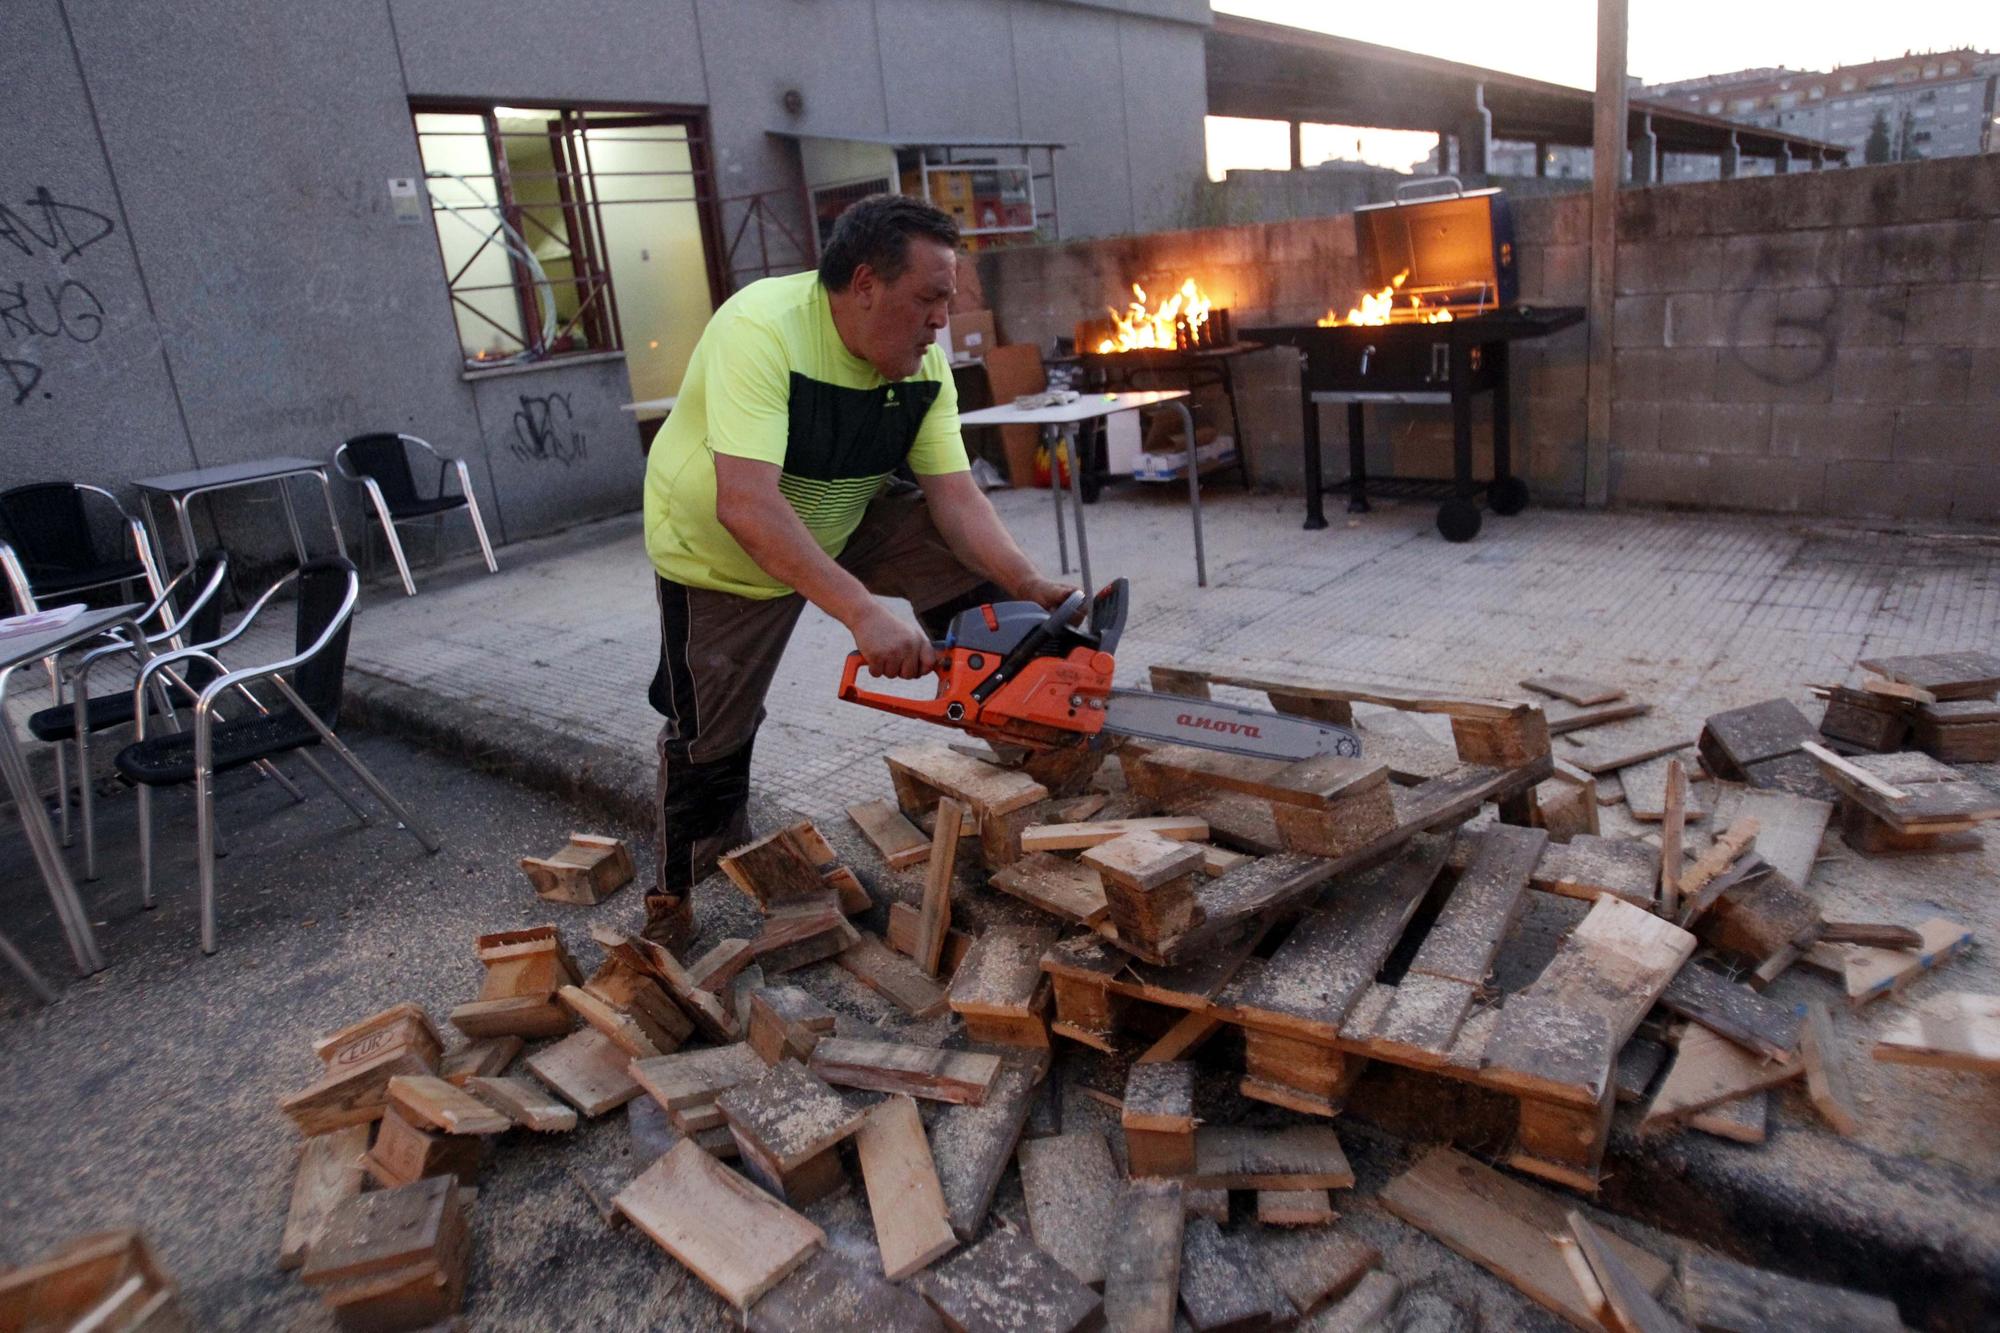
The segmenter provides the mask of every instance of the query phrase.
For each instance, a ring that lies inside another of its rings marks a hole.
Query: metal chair
[[[377,515],[407,595],[414,596],[416,590],[396,525],[428,518],[435,520],[434,534],[441,531],[443,515],[462,508],[468,513],[489,571],[498,574],[498,567],[470,481],[469,469],[463,460],[446,457],[421,438],[401,433],[373,433],[350,438],[334,451],[332,462],[337,472],[345,479],[363,486]],[[436,494],[428,498],[418,495],[410,464],[408,446],[419,447],[439,463]],[[455,469],[460,493],[450,496],[444,489],[447,471]]]
[[[332,751],[430,853],[441,845],[336,736],[352,614],[359,595],[359,572],[345,557],[318,558],[279,579],[254,602],[236,628],[207,648],[185,648],[162,654],[146,662],[134,687],[134,718],[138,738],[115,758],[118,771],[138,784],[142,895],[150,896],[152,873],[151,791],[154,787],[192,783],[195,789],[202,951],[216,950],[214,778],[220,773],[281,754],[323,744]],[[299,587],[294,655],[246,669],[228,670],[213,653],[242,636],[274,596],[293,582]],[[222,672],[201,689],[194,705],[192,729],[148,737],[143,695],[158,676],[179,663],[204,660]],[[283,702],[255,715],[224,722],[215,712],[224,695],[267,680]],[[369,815],[315,763],[314,771],[365,826]]]

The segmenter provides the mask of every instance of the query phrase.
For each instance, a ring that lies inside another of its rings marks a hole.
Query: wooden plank
[[[891,903],[888,909],[887,924],[883,936],[885,943],[895,952],[915,960],[921,928],[921,910],[906,903]],[[955,975],[958,965],[974,942],[972,936],[961,930],[947,929],[940,958],[940,977],[947,978]]]
[[[1370,1269],[1381,1263],[1381,1254],[1373,1244],[1348,1232],[1329,1227],[1306,1231],[1265,1232],[1254,1236],[1257,1256],[1278,1283],[1302,1318],[1309,1318],[1323,1307],[1353,1291]],[[1324,1326],[1316,1321],[1309,1326],[1318,1331]]]
[[[1681,1262],[1681,1285],[1684,1303],[1695,1324],[1702,1329],[1725,1329],[1743,1333],[1798,1333],[1802,1330],[1838,1330],[1842,1333],[1905,1333],[1897,1307],[1890,1300],[1748,1267],[1704,1252],[1689,1252]]]
[[[1767,999],[1746,985],[1729,980],[1716,971],[1694,962],[1683,966],[1659,997],[1659,1004],[1722,1035],[1764,1060],[1789,1060],[1798,1048],[1802,1018],[1788,1006]]]
[[[805,1063],[819,1040],[835,1031],[836,1015],[812,995],[795,986],[759,987],[750,993],[750,1017],[747,1025],[749,1046],[765,1064],[772,1064],[789,1057]]]
[[[1364,756],[1370,761],[1385,764],[1392,781],[1414,785],[1448,774],[1460,766],[1455,749],[1435,736],[1413,715],[1385,711],[1357,721],[1353,728],[1362,739]]]
[[[1325,756],[1293,761],[1228,754],[1188,746],[1150,743],[1128,746],[1123,753],[1124,770],[1135,792],[1159,800],[1174,791],[1210,789],[1234,792],[1259,800],[1311,809],[1328,809],[1340,796],[1382,784],[1389,778],[1386,768],[1376,761]]]
[[[913,1017],[928,1018],[943,1012],[946,1006],[945,992],[933,979],[925,975],[908,959],[889,950],[878,936],[863,931],[856,942],[835,956],[835,961],[864,985],[879,994]]]
[[[856,1147],[886,1278],[898,1281],[923,1268],[959,1244],[949,1222],[934,1162],[915,1101],[906,1096],[891,1096],[869,1112],[856,1135]]]
[[[1097,1287],[1105,1280],[1107,1247],[1114,1226],[1121,1189],[1120,1175],[1104,1136],[1094,1129],[1023,1141],[1016,1152],[1031,1235],[1037,1245],[1083,1283]]]
[[[1982,650],[1897,656],[1861,660],[1858,665],[1890,680],[1904,683],[1929,692],[1940,701],[1964,699],[1991,699],[2000,688],[2000,657]]]
[[[1762,1062],[1741,1047],[1697,1024],[1683,1030],[1674,1062],[1646,1111],[1640,1125],[1640,1133],[1654,1133],[1681,1123],[1701,1110],[1800,1077],[1804,1071],[1803,1062]]]
[[[1609,1245],[1608,1236],[1572,1210],[1567,1217],[1570,1233],[1596,1279],[1619,1333],[1683,1333],[1685,1326],[1662,1308],[1642,1281]]]
[[[805,820],[765,835],[723,854],[716,862],[731,882],[766,912],[782,907],[819,904],[831,896],[822,876],[823,863],[834,860],[821,835]]]
[[[961,806],[953,798],[944,797],[937,806],[938,830],[932,842],[921,906],[918,936],[912,956],[924,973],[932,978],[939,975],[946,937],[951,921],[951,892],[959,843]]]
[[[897,784],[898,804],[910,816],[935,807],[937,794],[949,795],[974,809],[980,816],[1008,814],[1049,798],[1048,788],[1019,771],[999,768],[959,754],[942,745],[917,745],[891,751],[883,756]],[[923,795],[912,790],[913,783],[931,790]]]
[[[786,1172],[796,1169],[855,1132],[869,1109],[841,1095],[796,1062],[785,1061],[768,1069],[756,1082],[740,1084],[715,1099],[738,1142]]]
[[[1526,1095],[1593,1107],[1602,1104],[1618,1051],[1696,945],[1692,934],[1616,898],[1600,897],[1533,984],[1507,999],[1485,1054],[1485,1078]]]
[[[1005,1061],[982,1106],[944,1105],[930,1125],[930,1139],[954,1233],[967,1240],[981,1229],[998,1183],[1013,1158],[1046,1065],[1046,1051],[1031,1058]]]
[[[1047,853],[1033,853],[991,875],[991,886],[1072,924],[1093,926],[1107,918],[1109,910],[1101,881],[1093,871],[1073,861]]]
[[[928,859],[931,840],[919,829],[891,802],[876,800],[849,805],[845,810],[850,820],[874,848],[889,868],[899,870],[921,864]]]
[[[975,1105],[982,1103],[1001,1069],[998,1055],[959,1051],[887,1041],[826,1037],[817,1044],[808,1063],[813,1072],[833,1085],[890,1093],[903,1093],[928,1100]]]
[[[500,1133],[513,1126],[510,1119],[470,1094],[440,1078],[426,1075],[405,1075],[392,1078],[387,1086],[387,1101],[412,1124],[446,1133],[478,1135]]]
[[[1649,703],[1628,697],[1620,700],[1588,706],[1578,706],[1556,699],[1543,706],[1548,731],[1552,737],[1646,716],[1651,710]]]
[[[875,1333],[948,1333],[942,1317],[916,1291],[894,1284],[832,1248],[822,1247],[756,1302],[747,1315],[749,1333],[854,1333],[871,1330]]]
[[[462,1086],[473,1077],[491,1077],[500,1075],[520,1053],[525,1044],[522,1038],[511,1034],[468,1041],[462,1046],[445,1054],[439,1066],[439,1075],[456,1086]]]
[[[329,1217],[340,1203],[361,1193],[363,1184],[362,1154],[368,1149],[370,1131],[367,1123],[346,1126],[308,1138],[302,1146],[280,1246],[278,1268],[288,1270],[300,1267]]]
[[[1686,769],[1693,761],[1693,747],[1684,747],[1667,755],[1659,756],[1618,771],[1628,809],[1633,818],[1643,822],[1658,823],[1664,819],[1667,771],[1669,763],[1679,760]],[[1691,787],[1684,810],[1687,821],[1699,821],[1707,818],[1709,812],[1699,790]]]
[[[1712,771],[1725,778],[1739,778],[1749,766],[1796,752],[1818,733],[1790,699],[1777,698],[1711,715],[1705,722],[1699,746]]]
[[[1184,1228],[1180,1273],[1180,1299],[1194,1333],[1269,1328],[1289,1323],[1295,1312],[1282,1287],[1260,1261],[1246,1236],[1226,1234],[1209,1219],[1197,1219]]]
[[[1670,754],[1688,745],[1685,732],[1675,728],[1663,729],[1657,722],[1609,726],[1589,736],[1584,743],[1565,750],[1562,757],[1571,765],[1597,776],[1618,772],[1655,757]],[[1567,739],[1575,742],[1578,738],[1572,733]]]
[[[1733,821],[1682,873],[1680,887],[1681,901],[1678,920],[1684,926],[1698,918],[1722,891],[1715,887],[1734,863],[1744,855],[1756,836],[1759,826],[1754,816]]]
[[[1759,1144],[1767,1141],[1770,1091],[1761,1090],[1719,1104],[1690,1116],[1686,1122],[1689,1128],[1718,1137],[1749,1144]]]
[[[626,1103],[641,1090],[628,1071],[631,1057],[596,1030],[586,1027],[529,1056],[526,1063],[531,1073],[587,1117],[595,1117]]]
[[[1220,1029],[1222,1020],[1202,1010],[1190,1010],[1174,1023],[1172,1027],[1143,1051],[1134,1063],[1163,1063],[1180,1061]]]
[[[724,1046],[685,1050],[664,1056],[631,1062],[629,1072],[639,1085],[669,1112],[710,1103],[727,1090],[762,1078],[769,1066],[744,1042]]]
[[[597,925],[591,928],[592,938],[605,949],[658,979],[671,997],[688,1015],[697,1029],[710,1041],[726,1043],[738,1041],[742,1034],[732,1010],[714,994],[701,988],[684,966],[664,946],[640,936],[632,936],[609,926]]]
[[[1041,957],[1055,943],[1056,933],[1052,928],[1023,925],[998,925],[987,928],[975,941],[953,975],[947,1000],[953,1012],[1014,1018],[1036,1016],[1037,998],[1044,988]]]
[[[739,1312],[745,1311],[825,1242],[823,1231],[722,1165],[691,1141],[683,1141],[613,1197],[615,1208]]]
[[[533,1081],[519,1077],[475,1077],[467,1082],[467,1091],[506,1116],[516,1125],[540,1132],[563,1132],[573,1129],[577,1123],[576,1113],[569,1106],[549,1095]]]
[[[1068,851],[1092,848],[1128,833],[1146,831],[1160,837],[1184,842],[1206,840],[1211,832],[1205,819],[1181,816],[1160,816],[1065,824],[1032,825],[1022,831],[1021,844],[1024,852],[1043,851]]]
[[[1863,946],[1841,946],[1840,957],[1843,986],[1851,1007],[1857,1008],[1881,996],[1899,991],[1920,974],[1945,963],[1973,941],[1970,928],[1941,916],[1924,921],[1916,928],[1924,943],[1917,949],[1886,949]]]
[[[1200,1126],[1196,1131],[1196,1166],[1187,1183],[1195,1187],[1238,1189],[1351,1189],[1355,1179],[1333,1127],[1321,1124],[1306,1124],[1266,1130],[1232,1125]]]
[[[1034,1243],[1010,1227],[1000,1226],[979,1242],[915,1277],[914,1284],[958,1333],[1021,1333],[1025,1329],[1044,1333],[1068,1333],[1091,1326],[1101,1310],[1100,1298]]]
[[[1402,1291],[1401,1282],[1391,1274],[1373,1270],[1362,1277],[1357,1286],[1315,1325],[1315,1333],[1379,1333],[1390,1326],[1388,1320],[1400,1302]]]
[[[462,1215],[458,1181],[440,1176],[427,1178],[404,1187],[362,1193],[342,1201],[327,1220],[317,1243],[311,1248],[300,1278],[309,1285],[319,1286],[401,1269],[434,1260],[439,1242],[447,1238]]]
[[[1565,843],[1547,845],[1538,861],[1530,881],[1535,889],[1590,902],[1608,894],[1648,909],[1656,902],[1660,853],[1640,839],[1578,834]]]
[[[1545,1308],[1580,1328],[1596,1331],[1599,1327],[1562,1259],[1554,1238],[1568,1232],[1564,1206],[1545,1192],[1510,1179],[1451,1148],[1436,1147],[1381,1191],[1380,1201],[1393,1215],[1435,1237],[1455,1252],[1489,1270]],[[1609,1243],[1651,1293],[1657,1293],[1670,1275],[1667,1264],[1613,1236]]]
[[[830,958],[853,946],[860,936],[836,902],[828,901],[818,905],[784,908],[771,912],[750,944],[750,953],[767,978]]]
[[[1833,778],[1851,781],[1889,801],[1898,802],[1908,800],[1911,794],[1884,780],[1868,770],[1813,742],[1807,742],[1799,747],[1820,763]]]
[[[1831,944],[1854,944],[1885,948],[1921,948],[1924,942],[1922,935],[1913,928],[1886,923],[1824,921],[1819,937],[1820,942]]]
[[[1256,1219],[1260,1225],[1293,1227],[1329,1225],[1339,1217],[1333,1207],[1330,1193],[1325,1190],[1263,1190],[1256,1193]]]
[[[1546,831],[1493,824],[1478,833],[1470,865],[1461,875],[1410,965],[1411,971],[1477,986],[1485,983],[1499,948],[1515,922],[1532,873],[1549,841]]]
[[[1579,677],[1561,674],[1545,674],[1521,680],[1519,684],[1524,688],[1583,707],[1613,702],[1625,698],[1627,692],[1621,688]]]
[[[1802,1032],[1801,1054],[1805,1067],[1809,1098],[1822,1117],[1840,1134],[1849,1137],[1859,1132],[1860,1122],[1855,1110],[1856,1101],[1847,1072],[1844,1051],[1836,1042],[1830,1015],[1822,1002],[1814,1000],[1807,1003]]]
[[[1896,1016],[1881,1031],[1872,1052],[1874,1060],[1986,1073],[2000,1072],[2000,996],[1975,994],[1967,992],[1949,992],[1931,997],[1916,1009]]]
[[[564,986],[557,994],[562,1003],[633,1059],[644,1059],[668,1053],[678,1044],[672,1041],[663,1049],[633,1015],[620,1012],[589,992],[575,986]]]
[[[1685,870],[1682,849],[1688,787],[1685,771],[1680,759],[1668,759],[1661,838],[1661,875],[1659,905],[1661,914],[1673,920],[1679,913],[1682,876]]]
[[[1117,1222],[1111,1232],[1105,1255],[1104,1310],[1106,1327],[1119,1333],[1172,1333],[1178,1296],[1184,1222],[1182,1187],[1178,1181],[1134,1180],[1126,1183],[1115,1207]]]
[[[1405,975],[1367,1044],[1368,1054],[1418,1067],[1438,1067],[1448,1062],[1456,1036],[1468,1017],[1479,991],[1479,986],[1411,971]]]

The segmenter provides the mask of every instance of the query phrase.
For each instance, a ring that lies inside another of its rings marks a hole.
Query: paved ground
[[[267,1108],[301,1073],[308,1038],[376,1004],[413,997],[440,1013],[473,985],[469,934],[527,920],[511,859],[580,825],[632,826],[649,808],[655,718],[643,700],[656,652],[651,590],[634,517],[504,549],[501,577],[465,564],[419,571],[420,596],[376,584],[357,623],[351,656],[355,711],[572,793],[580,810],[375,742],[370,746],[449,813],[450,848],[434,861],[386,830],[354,836],[328,801],[289,811],[267,787],[240,797],[309,847],[256,861],[264,820],[245,822],[225,880],[224,955],[201,961],[185,896],[144,918],[113,887],[129,836],[130,797],[106,805],[107,888],[96,892],[116,967],[47,1013],[22,1014],[17,990],[0,988],[14,1019],[0,1029],[5,1178],[4,1231],[41,1241],[78,1226],[145,1213],[147,1190],[188,1194],[175,1160],[242,1162],[241,1197],[190,1202],[194,1222],[231,1226],[234,1247],[201,1308],[297,1316],[289,1286],[263,1272],[257,1229],[281,1213],[289,1131]],[[1545,668],[1613,679],[1656,704],[1655,724],[1694,734],[1706,713],[1782,693],[1808,706],[1804,683],[1846,677],[1858,656],[1991,645],[2000,639],[2000,542],[1978,534],[1909,535],[1705,516],[1539,512],[1488,523],[1478,542],[1450,547],[1436,537],[1427,508],[1387,508],[1316,534],[1299,531],[1297,498],[1217,494],[1208,508],[1209,589],[1194,587],[1184,504],[1158,492],[1115,492],[1091,510],[1094,572],[1133,578],[1136,605],[1120,659],[1121,683],[1139,683],[1153,661],[1230,662],[1493,693]],[[1735,1189],[1712,1238],[1742,1251],[1799,1252],[1800,1224],[1990,1264],[2000,1130],[1991,1081],[1861,1062],[1856,1069],[1869,1121],[1857,1146],[1820,1131],[1801,1096],[1781,1096],[1772,1143],[1754,1150],[1686,1140],[1630,1149],[1635,1180]],[[846,635],[809,610],[780,673],[754,771],[761,813],[798,810],[845,838],[844,804],[888,793],[880,751],[933,730],[832,700]],[[2000,855],[1863,862],[1830,838],[1811,886],[1833,912],[1910,922],[1945,911],[1993,936]],[[15,839],[0,845],[6,927],[54,976],[64,957]],[[527,1263],[560,1293],[583,1293],[564,1256],[603,1244],[581,1229],[557,1245],[532,1228],[499,1241],[489,1260]],[[1054,550],[1047,494],[1001,493],[995,501],[1024,544],[1044,558]],[[2000,990],[1990,947],[1913,990]],[[523,1207],[565,1186],[561,1165],[494,1187]],[[485,1309],[487,1316],[545,1308],[509,1277]],[[711,932],[734,925],[729,896],[712,888],[703,897]],[[168,802],[161,824],[170,845],[191,837],[184,802]],[[1512,1327],[1505,1298],[1474,1297],[1487,1327]],[[282,638],[276,621],[247,638],[245,660]],[[202,1267],[201,1228],[168,1257]],[[630,893],[597,910],[629,925],[638,909]],[[1856,1048],[1882,1012],[1840,1021]],[[672,1285],[659,1265],[632,1262],[633,1282]],[[605,1310],[583,1294],[550,1327]],[[1788,977],[1787,996],[1827,995],[1823,982]],[[310,883],[338,916],[279,887]],[[1685,1233],[1706,1202],[1695,1198],[1672,1223]]]

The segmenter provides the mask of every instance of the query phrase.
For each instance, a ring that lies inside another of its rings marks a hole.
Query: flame
[[[1316,321],[1318,327],[1384,325],[1394,322],[1440,323],[1453,321],[1453,315],[1448,308],[1424,308],[1420,296],[1413,294],[1409,297],[1411,314],[1405,322],[1396,320],[1396,294],[1408,278],[1409,270],[1405,269],[1394,277],[1389,285],[1377,292],[1362,294],[1359,305],[1350,309],[1343,318],[1330,308],[1326,315]]]
[[[1135,297],[1122,317],[1116,310],[1108,310],[1116,330],[1114,337],[1101,340],[1096,350],[1101,354],[1149,348],[1175,349],[1178,345],[1177,323],[1184,319],[1190,334],[1207,323],[1213,303],[1199,288],[1194,279],[1189,278],[1172,294],[1162,300],[1156,309],[1148,309],[1146,291],[1137,282],[1131,287]]]

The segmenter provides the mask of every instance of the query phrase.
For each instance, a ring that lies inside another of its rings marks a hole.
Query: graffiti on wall
[[[1860,319],[1903,326],[1909,315],[1901,289],[1866,288],[1848,293],[1834,286],[1787,287],[1784,268],[1770,250],[1763,251],[1728,309],[1726,354],[1749,375],[1773,387],[1788,388],[1805,384],[1832,370],[1839,354],[1844,322]]]
[[[513,416],[514,440],[510,447],[512,453],[525,462],[555,461],[567,467],[587,456],[585,437],[575,426],[568,393],[552,393],[542,397],[520,396],[520,407]]]
[[[90,286],[68,266],[116,230],[110,217],[86,206],[58,199],[45,184],[16,204],[0,203],[0,245],[48,266],[41,274],[21,278],[0,269],[0,374],[16,408],[34,394],[51,399],[53,392],[44,386],[44,354],[49,343],[91,344],[103,333],[106,309]],[[10,269],[19,262],[0,247],[0,259]]]

